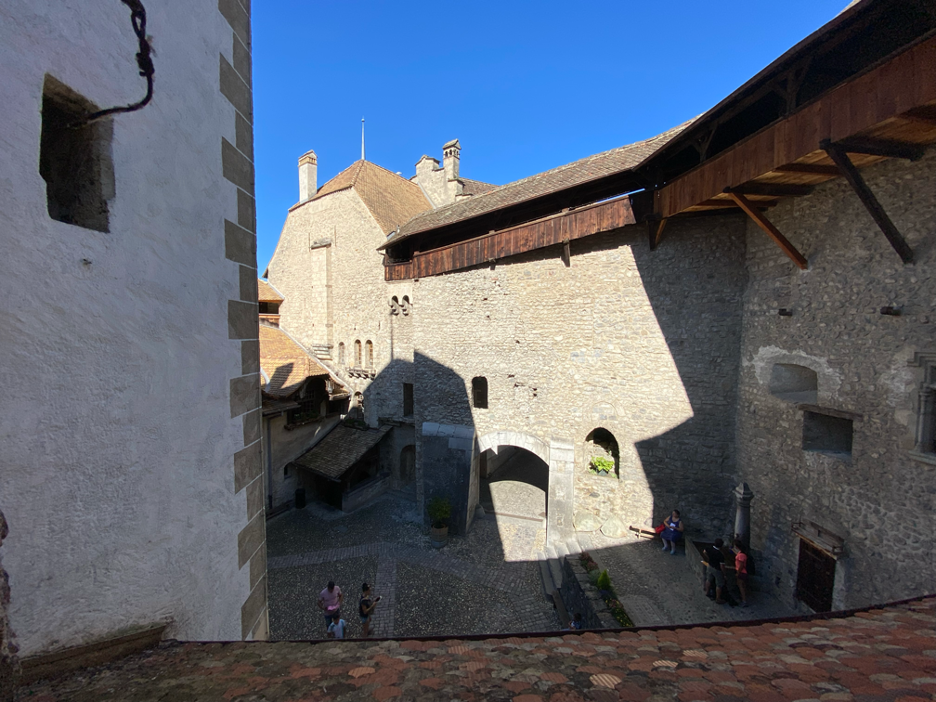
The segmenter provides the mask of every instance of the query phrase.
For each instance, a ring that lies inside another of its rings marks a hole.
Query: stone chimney
[[[316,194],[317,188],[317,158],[315,152],[311,150],[300,158],[298,162],[299,176],[299,201],[303,202],[311,198]]]
[[[459,179],[460,144],[457,138],[444,144],[443,149],[443,167],[447,181],[453,181]]]

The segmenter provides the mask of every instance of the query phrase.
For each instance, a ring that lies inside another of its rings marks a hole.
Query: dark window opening
[[[803,420],[803,428],[802,449],[808,451],[835,454],[841,457],[850,457],[852,449],[853,422],[850,420],[810,411],[804,411]]]
[[[316,420],[320,417],[319,409],[320,403],[311,397],[300,400],[298,408],[288,410],[287,415],[287,424],[299,424]]]
[[[774,364],[769,384],[769,390],[772,395],[786,401],[797,403],[816,404],[818,400],[818,382],[817,373],[810,368],[794,364]]]
[[[488,383],[486,377],[476,377],[472,379],[472,402],[474,408],[484,409],[488,409]]]
[[[836,562],[834,558],[807,541],[800,540],[799,558],[795,596],[816,612],[826,612],[831,611],[833,602],[833,593]]]
[[[346,358],[345,349],[345,344],[341,341],[338,348],[338,360],[339,366],[344,366]]]
[[[356,340],[354,343],[354,368],[362,368],[362,346],[360,340]]]
[[[107,202],[113,195],[113,169],[110,148],[112,126],[109,120],[103,120],[80,126],[76,126],[84,116],[98,110],[96,106],[50,76],[46,76],[43,92],[39,171],[46,184],[47,208],[50,217],[55,220],[102,232],[109,232],[109,215]]]
[[[920,387],[918,401],[917,434],[916,438],[915,451],[922,454],[936,454],[936,360],[925,363],[924,382]]]
[[[259,304],[259,314],[279,314],[280,303],[276,302],[265,302],[261,301]]]
[[[374,349],[372,341],[368,340],[365,345],[366,353],[366,368],[370,369],[374,369]]]
[[[598,475],[605,475],[620,478],[619,453],[618,443],[612,433],[606,429],[599,427],[590,432],[586,438],[586,456],[588,460],[588,471]],[[612,465],[608,471],[608,460]]]
[[[410,383],[403,383],[403,415],[407,417],[412,416],[414,411],[414,386]]]

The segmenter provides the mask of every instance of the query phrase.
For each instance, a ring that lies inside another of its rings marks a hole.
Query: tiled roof
[[[19,699],[46,702],[140,702],[156,699],[288,702],[297,699],[323,702],[437,700],[540,702],[570,702],[632,700],[786,701],[791,700],[932,700],[936,689],[936,597],[845,616],[832,614],[831,618],[721,625],[493,638],[386,641],[326,641],[316,644],[298,642],[170,643],[95,669],[83,670],[59,680],[36,683],[19,691]]]
[[[493,189],[443,207],[418,214],[401,226],[400,231],[385,242],[380,248],[385,248],[415,234],[469,219],[607,176],[633,169],[691,124],[692,120],[652,138],[597,154]]]
[[[328,376],[329,372],[323,367],[281,328],[260,325],[259,341],[261,370],[269,381],[263,393],[275,398],[285,398],[295,392],[308,377]]]
[[[278,292],[272,285],[262,279],[258,279],[258,302],[281,302],[285,299],[283,295]]]
[[[339,424],[313,448],[295,461],[294,464],[328,478],[338,480],[372,448],[376,445],[392,427],[384,426],[377,429],[360,429],[343,424]]]
[[[474,180],[463,178],[459,178],[459,179],[463,185],[462,195],[478,195],[492,190],[498,187],[496,185]]]
[[[419,213],[432,207],[418,185],[377,165],[360,159],[323,185],[312,199],[316,200],[335,192],[353,188],[358,194],[381,228],[384,233],[389,233]]]

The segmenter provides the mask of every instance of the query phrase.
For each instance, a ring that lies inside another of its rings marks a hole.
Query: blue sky
[[[288,208],[298,200],[297,158],[309,149],[317,151],[319,186],[360,157],[360,119],[366,118],[368,160],[410,178],[422,153],[440,159],[443,142],[459,137],[462,146],[461,175],[500,185],[614,147],[650,137],[707,110],[789,48],[836,15],[848,0],[737,1],[609,2],[486,2],[312,0],[263,0],[253,2],[253,42],[258,231],[258,262],[261,274],[271,258]]]

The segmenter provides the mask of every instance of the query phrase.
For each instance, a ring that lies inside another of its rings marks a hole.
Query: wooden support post
[[[651,251],[655,250],[659,244],[661,239],[663,230],[666,224],[667,220],[666,218],[655,221],[648,221],[649,245]]]
[[[563,242],[562,257],[563,262],[566,267],[571,267],[571,258],[570,243],[568,239]]]
[[[783,235],[766,217],[761,211],[741,194],[726,190],[728,194],[743,211],[776,242],[788,257],[801,269],[806,269],[808,264],[806,259]]]
[[[823,140],[820,144],[839,169],[842,175],[849,183],[885,236],[904,263],[911,263],[913,259],[913,252],[863,179],[858,170],[851,161],[843,147],[828,140]]]

